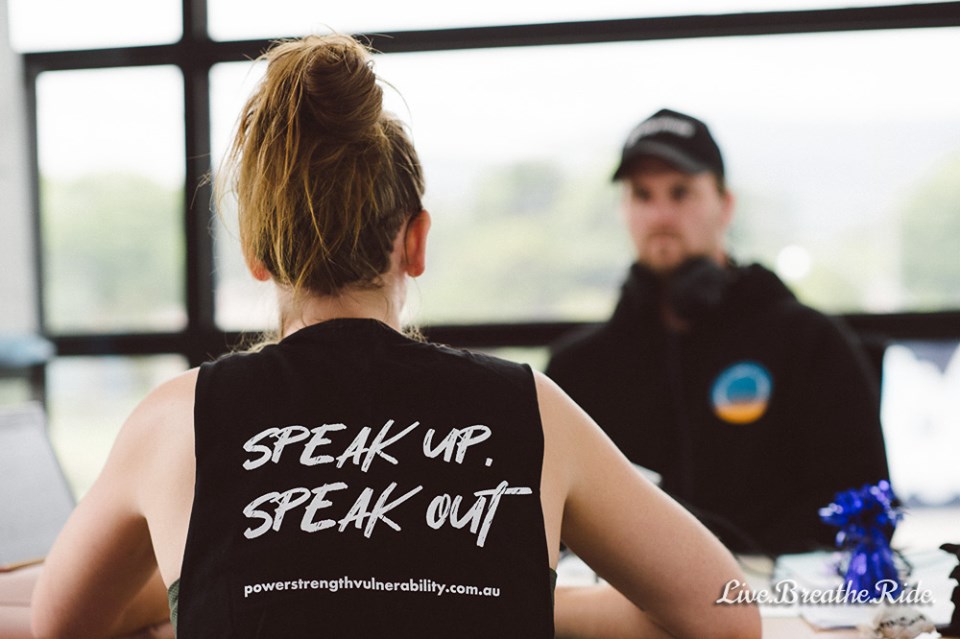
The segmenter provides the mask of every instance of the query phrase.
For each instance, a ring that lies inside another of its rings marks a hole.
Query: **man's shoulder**
[[[799,300],[790,289],[777,275],[762,265],[754,263],[738,268],[728,301],[732,306],[747,309],[752,313],[763,311],[769,314],[778,315],[798,321],[828,324],[835,322],[831,316]]]
[[[552,345],[550,357],[545,373],[569,392],[573,392],[576,388],[602,386],[623,375],[624,369],[635,365],[639,359],[625,355],[634,351],[635,341],[609,322],[601,324],[587,325],[573,331],[556,342]]]
[[[735,311],[750,318],[751,325],[762,325],[765,330],[781,332],[791,335],[793,343],[799,348],[807,348],[813,343],[858,345],[861,340],[847,323],[842,316],[819,309],[799,300],[775,274],[761,266],[753,264],[742,271],[741,281],[745,282],[738,297],[745,302]]]

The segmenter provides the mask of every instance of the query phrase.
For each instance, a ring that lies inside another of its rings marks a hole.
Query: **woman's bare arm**
[[[756,607],[715,604],[730,579],[746,580],[732,555],[699,521],[639,473],[592,420],[548,378],[537,375],[538,394],[549,454],[561,455],[569,471],[569,491],[563,506],[562,540],[612,586],[558,589],[556,604],[557,637],[566,637],[672,636],[677,637],[760,637],[760,617]]]
[[[166,619],[169,613],[164,585],[160,578],[149,528],[142,507],[146,485],[149,491],[157,491],[157,478],[151,470],[156,467],[158,450],[162,449],[170,414],[181,415],[184,402],[192,403],[193,379],[187,374],[174,379],[155,390],[135,410],[121,429],[101,474],[71,515],[45,561],[32,598],[32,626],[36,637],[102,638],[125,634]]]

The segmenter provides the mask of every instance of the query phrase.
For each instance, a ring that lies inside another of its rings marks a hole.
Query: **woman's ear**
[[[418,277],[424,273],[426,265],[426,250],[427,238],[431,224],[431,218],[427,210],[422,210],[407,222],[404,238],[404,257],[403,264],[405,273],[412,277]]]
[[[247,267],[252,276],[257,280],[263,282],[269,281],[271,278],[271,274],[264,264],[260,259],[250,256],[247,251],[244,251],[244,259]]]

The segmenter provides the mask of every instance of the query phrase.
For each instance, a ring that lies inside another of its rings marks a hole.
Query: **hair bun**
[[[328,296],[348,286],[378,288],[383,285],[382,275],[390,269],[394,244],[404,221],[422,211],[423,176],[417,155],[400,122],[382,110],[382,91],[372,70],[370,50],[346,35],[329,35],[279,42],[260,58],[268,63],[264,77],[243,107],[232,147],[218,176],[218,198],[230,183],[236,189],[241,238],[245,256],[259,260],[279,285],[291,287],[293,292]]]
[[[380,118],[382,111],[382,90],[376,81],[376,76],[372,68],[372,60],[366,48],[349,36],[341,35],[308,37],[305,41],[310,50],[303,71],[303,103],[313,122],[323,133],[347,141],[359,140],[367,136]]]

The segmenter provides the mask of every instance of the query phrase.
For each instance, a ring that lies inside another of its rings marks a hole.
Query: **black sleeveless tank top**
[[[256,353],[232,355],[201,367],[195,394],[196,486],[180,581],[178,639],[309,638],[359,639],[393,637],[444,638],[553,637],[551,588],[539,488],[544,440],[530,368],[486,356],[413,341],[374,319],[338,319],[307,327]]]

